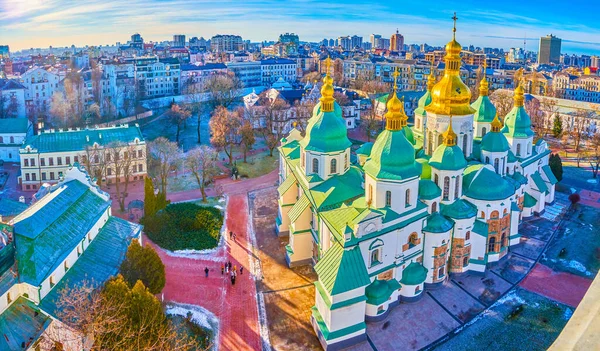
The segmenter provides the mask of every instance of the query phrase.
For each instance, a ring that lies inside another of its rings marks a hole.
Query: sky
[[[314,41],[346,35],[358,35],[367,40],[372,32],[389,38],[397,29],[404,35],[406,43],[427,43],[434,46],[442,46],[452,38],[452,12],[458,12],[457,40],[464,46],[496,47],[500,48],[523,47],[527,37],[526,49],[537,51],[540,37],[551,33],[563,39],[562,53],[600,55],[600,23],[597,12],[592,7],[593,1],[573,0],[566,1],[548,0],[496,0],[430,1],[409,0],[221,0],[217,1],[195,0],[0,0],[0,45],[8,44],[13,51],[35,47],[62,46],[105,45],[117,42],[125,43],[133,33],[139,32],[146,41],[172,40],[172,34],[209,38],[217,34],[237,34],[252,41],[277,40],[280,33],[293,32],[299,35],[301,41]]]

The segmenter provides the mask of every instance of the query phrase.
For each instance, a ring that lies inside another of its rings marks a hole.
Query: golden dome
[[[444,140],[444,145],[449,146],[454,146],[456,145],[457,137],[456,133],[453,131],[452,124],[452,115],[450,115],[449,122],[447,129],[442,135]]]
[[[399,74],[396,67],[396,69],[393,75],[394,79],[394,83],[392,96],[386,104],[387,110],[385,115],[386,121],[386,130],[395,131],[400,130],[407,125],[408,118],[404,110],[404,105],[403,100],[400,100],[397,96],[397,78]]]
[[[321,111],[326,112],[332,112],[334,109],[334,101],[335,103],[334,95],[333,80],[329,73],[331,63],[331,59],[328,57],[326,60],[326,75],[323,80],[323,85],[321,89],[321,95],[322,95],[320,99],[321,103]]]
[[[472,114],[476,111],[470,106],[471,94],[470,89],[466,86],[460,77],[460,71],[461,61],[460,54],[461,48],[460,44],[454,39],[446,45],[444,77],[431,89],[432,101],[425,109],[427,112],[444,115],[457,115],[462,116]],[[457,19],[454,15],[455,24]],[[456,24],[453,30],[456,31]]]
[[[524,89],[522,86],[522,82],[514,91],[514,106],[517,107],[523,107],[525,98],[524,97]]]
[[[489,85],[487,79],[486,72],[487,74],[487,56],[484,61],[483,68],[483,77],[480,83],[479,89],[481,97],[482,96],[488,96],[489,92]]]
[[[492,132],[500,132],[500,131],[503,126],[503,125],[498,116],[498,113],[496,113],[495,117],[491,123]]]
[[[431,70],[429,75],[428,77],[427,86],[427,90],[430,91],[432,90],[436,83],[434,69],[432,64]]]

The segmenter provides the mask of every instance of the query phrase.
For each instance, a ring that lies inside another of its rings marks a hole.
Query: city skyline
[[[312,0],[296,0],[283,3],[269,0],[245,1],[204,1],[200,2],[180,1],[104,1],[96,0],[74,3],[63,0],[1,0],[0,5],[0,32],[10,34],[1,38],[2,43],[10,45],[12,51],[33,48],[94,45],[113,45],[117,42],[125,43],[131,34],[138,32],[148,41],[172,40],[173,33],[209,38],[216,34],[237,34],[250,41],[276,40],[280,33],[296,32],[302,41],[319,41],[323,39],[355,34],[367,38],[373,32],[389,38],[398,29],[405,37],[406,43],[425,43],[439,47],[447,42],[452,26],[451,15],[455,10],[459,16],[457,38],[463,46],[496,47],[500,48],[523,47],[523,39],[527,37],[527,50],[537,51],[540,37],[551,33],[563,39],[563,53],[600,54],[600,24],[594,21],[592,12],[561,13],[560,20],[556,17],[556,10],[546,2],[536,1],[527,4],[511,0],[489,6],[473,1],[431,2],[433,9],[424,10],[422,5],[410,3],[400,5],[379,1],[372,3],[362,0],[320,2]]]

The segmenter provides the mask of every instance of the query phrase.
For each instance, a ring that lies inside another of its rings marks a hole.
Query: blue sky
[[[600,22],[591,5],[594,1],[571,0],[567,2],[554,0],[449,1],[359,0],[281,0],[222,0],[218,1],[158,0],[145,1],[139,0],[0,0],[0,44],[9,44],[12,50],[34,47],[111,44],[118,41],[126,42],[131,34],[138,32],[148,41],[170,40],[175,33],[208,38],[218,33],[237,34],[253,41],[276,39],[280,33],[294,32],[300,35],[300,39],[313,41],[345,35],[359,34],[367,39],[372,32],[389,37],[398,28],[408,43],[427,43],[431,45],[443,45],[450,39],[452,24],[450,17],[455,10],[459,16],[457,38],[462,45],[501,47],[523,47],[523,37],[532,38],[527,41],[527,49],[537,49],[539,37],[551,33],[563,38],[563,53],[583,53],[600,55]]]

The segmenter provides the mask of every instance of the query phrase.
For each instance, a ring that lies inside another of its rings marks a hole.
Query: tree
[[[94,103],[86,107],[86,108],[83,114],[83,120],[86,125],[94,124],[95,123],[100,120],[101,116],[100,110],[100,106],[96,103]]]
[[[155,215],[157,211],[157,202],[156,195],[154,189],[153,183],[150,177],[146,177],[144,180],[144,217],[151,217]]]
[[[196,115],[197,119],[197,143],[200,144],[201,142],[201,119],[203,112],[202,106],[203,102],[204,95],[202,86],[198,83],[194,83],[193,77],[190,77],[190,80],[185,84],[184,92],[187,96],[187,100],[191,108],[190,112]]]
[[[542,138],[545,134],[545,115],[541,108],[541,103],[537,98],[533,98],[525,103],[525,108],[531,120],[532,127],[534,131],[536,138]]]
[[[96,182],[98,186],[102,186],[103,179],[107,178],[106,177],[107,165],[107,156],[110,151],[107,147],[92,147],[87,145],[84,150],[84,151],[79,157],[88,173],[92,177],[96,177]]]
[[[345,85],[345,79],[343,73],[343,60],[336,58],[333,62],[333,74],[332,78],[334,79],[334,84],[338,86],[342,86]]]
[[[220,105],[214,112],[209,124],[212,133],[211,142],[214,146],[224,151],[228,157],[230,166],[233,162],[233,147],[239,143],[240,135],[240,130],[242,123],[242,117],[240,111],[230,111],[226,108]]]
[[[179,140],[181,127],[185,122],[191,115],[191,112],[187,109],[177,104],[173,104],[170,109],[166,114],[169,119],[170,119],[171,123],[175,124],[177,128],[176,135],[176,143],[179,144]]]
[[[148,144],[149,155],[151,156],[151,161],[155,163],[158,170],[158,174],[160,181],[160,190],[166,197],[167,191],[167,185],[170,171],[177,166],[181,159],[181,153],[177,144],[163,137],[160,137],[149,143]],[[157,205],[157,211],[159,209]]]
[[[241,140],[241,144],[243,151],[243,162],[246,163],[247,161],[247,154],[252,148],[255,143],[254,129],[251,122],[245,119],[240,130]]]
[[[545,125],[549,127],[551,120],[553,124],[555,118],[558,117],[560,118],[558,111],[559,107],[557,105],[557,100],[545,97],[540,99],[540,106],[541,110],[545,113]],[[548,129],[550,128],[545,128]]]
[[[558,181],[562,181],[563,175],[562,160],[558,154],[551,154],[549,160],[549,165],[551,169],[552,172]]]
[[[116,142],[110,144],[107,148],[108,151],[106,155],[107,168],[107,172],[111,172],[115,177],[115,184],[118,202],[121,210],[123,213],[125,210],[125,203],[128,193],[127,193],[130,180],[132,176],[137,170],[137,165],[136,160],[143,159],[138,153],[136,147],[123,142]],[[123,188],[120,187],[123,183]]]
[[[316,71],[315,72],[311,72],[304,75],[301,79],[301,80],[303,83],[310,82],[312,83],[322,79],[322,75],[320,72]]]
[[[377,109],[378,101],[377,99],[381,93],[389,90],[389,87],[384,83],[374,80],[365,82],[362,86],[362,90],[367,93],[370,101],[371,107],[367,112],[361,114],[361,125],[367,136],[367,141],[370,141],[374,133],[378,132],[381,126],[382,116],[378,116]]]
[[[589,117],[589,112],[583,109],[577,109],[573,117],[570,132],[573,138],[575,149],[576,155],[577,167],[580,167],[581,151],[581,145],[585,140],[587,136],[587,132],[586,123]]]
[[[164,287],[166,282],[165,272],[165,268],[159,256],[151,246],[147,245],[142,247],[137,240],[132,240],[127,252],[125,259],[121,264],[120,271],[124,278],[128,283],[130,287],[133,287],[137,281],[141,281],[148,289],[151,293],[155,295],[160,293]]]
[[[208,102],[214,110],[217,106],[228,107],[237,99],[242,85],[240,80],[232,73],[230,74],[218,74],[210,76],[204,81],[203,88],[204,92],[207,93],[208,98]]]
[[[513,93],[509,91],[505,90],[495,90],[490,96],[490,98],[497,110],[498,115],[503,120],[507,114],[512,110],[513,106]]]
[[[563,129],[562,125],[562,121],[559,115],[557,113],[554,117],[553,126],[553,130],[552,130],[554,137],[558,138],[559,137],[562,135]]]
[[[206,185],[212,182],[214,178],[214,176],[218,174],[218,169],[216,160],[218,155],[214,149],[207,145],[203,145],[199,147],[188,151],[185,161],[186,165],[194,176],[202,193],[202,201],[206,203],[206,190],[205,192]]]
[[[317,102],[311,99],[303,99],[295,102],[294,108],[296,112],[296,128],[304,135],[308,121],[312,117],[312,113]]]
[[[254,116],[255,120],[253,125],[258,126],[257,131],[260,136],[265,140],[266,145],[270,151],[269,156],[273,156],[273,152],[276,147],[283,136],[285,126],[288,121],[287,117],[290,110],[290,105],[278,95],[274,96],[269,95],[269,91],[266,91],[260,95],[258,103],[257,113]]]
[[[590,140],[591,153],[589,157],[589,161],[593,174],[593,178],[597,178],[600,167],[600,134],[595,133]]]
[[[71,109],[70,105],[65,96],[63,92],[55,91],[51,97],[50,112],[53,116],[59,119],[59,123],[55,123],[62,127],[68,127],[71,123]]]
[[[14,97],[8,97],[2,94],[0,90],[0,119],[9,118],[16,118],[18,114],[19,106],[17,99]]]

